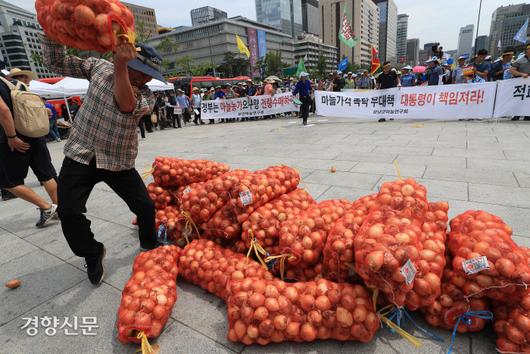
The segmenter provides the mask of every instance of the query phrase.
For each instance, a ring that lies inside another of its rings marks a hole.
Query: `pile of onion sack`
[[[483,211],[468,211],[449,221],[449,203],[429,201],[426,188],[413,179],[402,179],[384,183],[376,194],[365,196],[354,201],[340,200],[315,201],[306,190],[299,188],[300,176],[295,169],[285,166],[273,166],[260,171],[232,170],[227,165],[203,160],[190,161],[173,158],[157,158],[151,171],[154,180],[147,188],[157,210],[155,218],[159,237],[163,233],[176,247],[165,247],[137,257],[131,279],[125,287],[119,313],[119,335],[121,341],[138,342],[140,333],[146,338],[157,338],[166,321],[176,297],[177,268],[181,278],[224,300],[227,304],[228,339],[245,345],[326,340],[371,342],[383,322],[396,330],[401,324],[392,313],[419,312],[430,326],[447,330],[447,337],[482,331],[490,324],[498,335],[497,346],[501,352],[530,352],[530,251],[513,242],[511,228],[498,217]],[[400,328],[399,333],[413,341]]]
[[[38,20],[48,37],[64,45],[83,50],[92,50],[105,53],[113,50],[117,43],[117,37],[121,35],[127,36],[129,42],[134,43],[134,17],[129,9],[117,0],[37,0],[35,4]]]

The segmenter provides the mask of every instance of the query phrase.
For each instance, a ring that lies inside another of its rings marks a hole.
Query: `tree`
[[[268,52],[264,60],[266,68],[265,73],[266,71],[266,76],[274,75],[278,76],[281,76],[283,68],[288,67],[288,64],[282,62],[282,60],[280,52],[276,52],[270,51],[272,52]]]
[[[32,52],[31,55],[31,60],[38,66],[42,66],[44,65],[43,56],[36,52]]]
[[[246,75],[248,74],[250,64],[248,59],[240,57],[236,57],[235,53],[229,52],[225,52],[223,63],[217,68],[219,72],[223,73],[225,77],[232,77]]]
[[[165,54],[170,54],[175,53],[178,49],[179,45],[174,40],[167,36],[156,46],[156,50],[160,51],[162,56]]]
[[[194,63],[193,65],[194,60],[192,57],[188,56],[184,56],[177,59],[176,62],[177,67],[179,67],[181,72],[185,74],[192,75],[192,71],[194,67]]]
[[[136,21],[135,26],[136,39],[136,43],[145,43],[148,38],[146,34],[146,29],[145,24],[144,22],[140,20],[141,21]]]
[[[324,78],[326,74],[327,64],[327,60],[323,54],[322,51],[320,51],[317,63],[316,70],[320,78]]]

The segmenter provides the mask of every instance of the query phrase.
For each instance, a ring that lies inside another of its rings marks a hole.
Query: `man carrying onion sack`
[[[97,183],[104,182],[125,201],[132,212],[137,215],[141,248],[146,251],[157,247],[154,216],[155,210],[142,179],[135,168],[135,161],[138,151],[137,125],[142,116],[151,113],[155,102],[154,96],[146,85],[152,78],[165,81],[159,71],[161,57],[152,47],[140,44],[138,49],[128,43],[127,39],[120,37],[113,56],[113,62],[95,58],[83,59],[65,54],[65,47],[43,36],[42,41],[44,63],[52,71],[65,76],[88,79],[90,84],[86,97],[72,125],[70,136],[64,150],[65,157],[60,174],[58,191],[59,201],[59,211],[63,232],[74,254],[85,258],[89,281],[98,286],[103,280],[103,259],[105,255],[104,245],[96,241],[90,227],[90,221],[85,217],[87,201],[92,190]]]

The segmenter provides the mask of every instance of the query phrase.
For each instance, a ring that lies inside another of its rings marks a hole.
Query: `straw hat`
[[[7,76],[7,77],[12,78],[19,76],[27,76],[32,80],[33,80],[37,79],[37,75],[33,72],[29,70],[22,70],[18,68],[12,68]]]

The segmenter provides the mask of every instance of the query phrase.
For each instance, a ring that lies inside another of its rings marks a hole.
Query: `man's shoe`
[[[92,258],[85,258],[86,262],[85,266],[87,269],[87,274],[90,281],[93,285],[98,286],[102,283],[104,276],[103,260],[106,254],[105,246],[99,256]]]
[[[6,201],[19,198],[10,192],[2,189],[1,193],[2,199],[2,201]]]
[[[43,228],[48,222],[56,217],[57,211],[57,205],[53,204],[52,203],[52,207],[48,210],[40,209],[40,218],[38,222],[36,223],[36,227],[41,228]]]
[[[143,253],[144,252],[150,251],[159,247],[163,245],[161,244],[156,241],[152,243],[150,243],[140,242],[140,249]]]
[[[515,117],[514,117],[510,120],[515,121],[517,121],[521,118],[517,116]]]
[[[382,118],[377,121],[379,122],[384,122],[387,120],[383,118]]]
[[[526,121],[530,121],[530,116],[525,116],[524,119]]]

